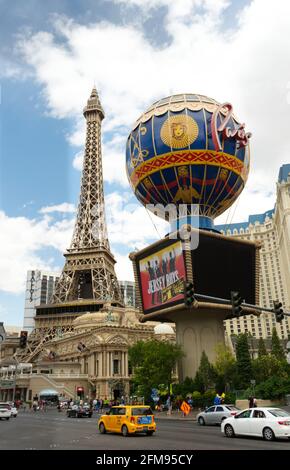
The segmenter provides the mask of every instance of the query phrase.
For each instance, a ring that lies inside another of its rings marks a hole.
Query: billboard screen
[[[256,256],[256,248],[254,244],[249,244],[229,239],[225,237],[216,237],[200,232],[198,249],[193,250],[191,255],[194,281],[194,288],[196,293],[203,294],[215,297],[230,299],[230,291],[239,291],[242,297],[247,303],[256,304],[256,264],[255,260]]]
[[[168,307],[171,303],[175,304],[180,302],[184,302],[184,282],[186,277],[185,270],[185,266],[181,241],[168,244],[163,248],[145,257],[138,260],[138,267],[140,283],[140,288],[142,299],[144,313],[148,313],[151,311],[158,310],[162,307]]]

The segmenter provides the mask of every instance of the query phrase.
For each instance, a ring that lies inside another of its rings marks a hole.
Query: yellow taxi
[[[150,437],[156,430],[156,425],[153,413],[150,406],[142,405],[136,405],[132,406],[126,405],[121,405],[119,406],[113,406],[106,414],[101,416],[98,423],[99,430],[102,435],[108,432],[120,433],[124,436],[137,433],[145,433]]]

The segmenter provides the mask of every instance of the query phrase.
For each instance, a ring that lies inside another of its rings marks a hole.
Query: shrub
[[[236,400],[236,396],[235,393],[231,392],[227,392],[225,395],[225,404],[235,404]]]
[[[275,399],[279,399],[283,397],[290,392],[290,382],[289,378],[287,379],[276,376],[272,376],[272,377],[265,381],[259,384],[256,388],[256,396],[263,399],[268,399],[272,400]]]
[[[203,405],[203,401],[202,394],[198,391],[194,390],[196,391],[193,391],[192,396],[193,403],[193,407],[198,408],[202,407]]]
[[[205,406],[209,406],[213,405],[214,397],[215,399],[216,394],[215,390],[207,390],[203,395],[202,397],[203,401],[202,405],[205,407]]]

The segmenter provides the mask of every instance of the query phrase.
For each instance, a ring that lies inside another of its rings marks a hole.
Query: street
[[[67,418],[65,411],[60,413],[53,409],[46,412],[20,412],[17,418],[12,418],[8,421],[0,420],[0,449],[45,450],[131,450],[135,449],[146,450],[238,450],[290,450],[290,440],[266,442],[261,439],[244,437],[240,438],[229,439],[223,436],[219,426],[199,426],[195,421],[166,418],[168,419],[156,418],[157,432],[151,437],[143,435],[132,436],[125,438],[121,435],[113,434],[101,435],[97,428],[98,415],[94,414],[91,419],[85,418]]]

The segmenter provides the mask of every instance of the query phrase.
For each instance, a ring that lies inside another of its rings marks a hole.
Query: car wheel
[[[154,432],[155,431],[148,431],[146,432],[147,436],[152,436]]]
[[[274,433],[271,428],[267,427],[265,429],[264,427],[263,434],[263,438],[267,441],[272,441],[276,438],[275,437]]]
[[[106,433],[106,429],[104,423],[100,423],[99,428],[99,430],[101,434],[105,434]]]
[[[6,420],[9,420],[11,418],[7,417],[6,416]]]
[[[200,426],[204,426],[205,425],[205,421],[203,417],[199,417],[198,419],[198,423]]]
[[[126,425],[123,425],[121,431],[123,436],[126,437],[129,435],[128,429]]]
[[[226,437],[230,438],[234,437],[235,433],[234,435],[234,430],[232,426],[228,424],[225,427],[224,431],[226,436]]]

